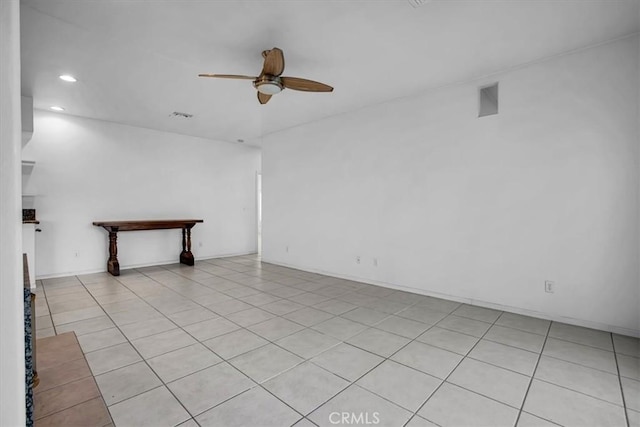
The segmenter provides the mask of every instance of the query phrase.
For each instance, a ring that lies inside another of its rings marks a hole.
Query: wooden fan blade
[[[261,104],[265,104],[271,99],[272,95],[264,94],[258,91],[257,94],[258,99],[260,103]]]
[[[202,77],[210,77],[219,78],[238,79],[254,80],[258,77],[242,75],[219,74],[200,74],[197,76]]]
[[[306,79],[294,77],[281,77],[281,81],[285,88],[290,89],[301,91],[314,92],[333,92],[333,87],[327,85],[322,83]]]
[[[262,74],[266,74],[274,76],[280,76],[284,70],[285,65],[283,53],[281,49],[275,47],[268,51],[263,52],[263,56],[265,57]]]

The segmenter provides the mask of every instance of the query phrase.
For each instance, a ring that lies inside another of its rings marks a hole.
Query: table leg
[[[193,255],[191,251],[191,237],[190,228],[182,228],[182,245],[183,249],[180,255],[180,262],[187,265],[192,266],[194,265],[194,259]]]
[[[109,231],[109,257],[107,265],[108,271],[110,273],[114,276],[119,276],[120,274],[119,263],[117,257],[117,229]]]

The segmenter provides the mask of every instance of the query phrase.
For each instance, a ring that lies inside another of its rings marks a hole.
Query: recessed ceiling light
[[[69,82],[77,82],[77,79],[74,77],[70,75],[64,74],[65,75],[60,75],[59,78],[64,81]]]
[[[65,109],[63,107],[59,106],[51,106],[50,109],[54,111],[59,111],[57,112],[65,111]]]

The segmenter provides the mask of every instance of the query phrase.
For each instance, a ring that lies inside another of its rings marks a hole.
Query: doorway
[[[261,256],[262,250],[262,178],[261,173],[257,172],[256,175],[256,209],[257,245],[257,252],[259,256]]]

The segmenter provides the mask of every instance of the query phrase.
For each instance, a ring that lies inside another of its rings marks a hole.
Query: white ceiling
[[[230,142],[240,138],[259,146],[261,136],[275,131],[457,81],[463,81],[553,55],[627,35],[640,31],[640,0],[434,0],[419,8],[412,8],[406,0],[256,1],[179,0],[22,0],[22,92],[33,97],[36,109],[62,104],[70,114]],[[286,67],[284,75],[308,78],[335,86],[333,94],[286,91],[273,97],[268,105],[260,106],[250,81],[197,78],[197,73],[231,73],[257,75],[262,65],[261,51],[276,46],[284,50]],[[195,115],[191,120],[169,118],[173,110]],[[73,85],[57,79],[65,72],[75,76],[80,80]]]

